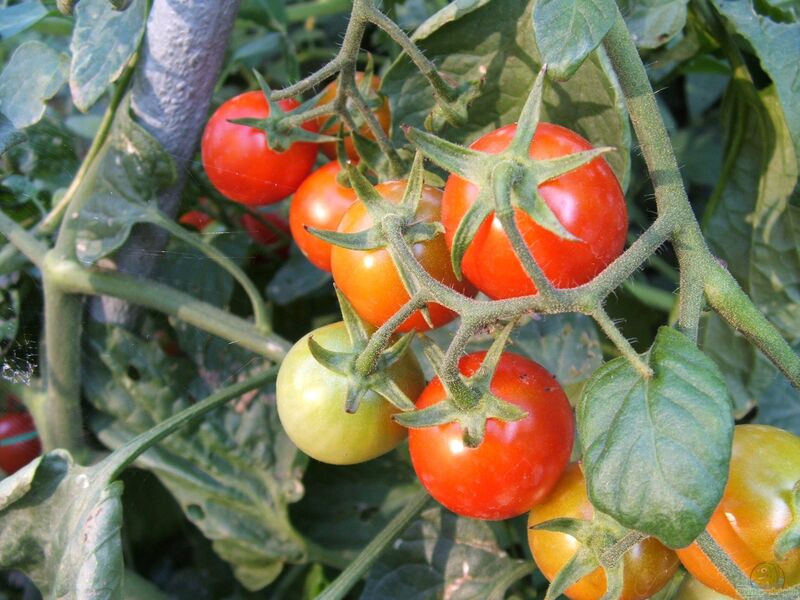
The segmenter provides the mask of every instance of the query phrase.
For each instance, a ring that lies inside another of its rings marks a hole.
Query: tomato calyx
[[[409,128],[405,130],[408,139],[428,158],[451,173],[472,183],[479,188],[478,196],[461,221],[455,233],[451,250],[452,265],[457,277],[462,278],[462,261],[469,245],[486,219],[495,212],[517,255],[539,291],[544,292],[552,288],[526,246],[514,218],[514,210],[519,209],[531,217],[537,224],[563,239],[574,241],[579,240],[564,227],[537,190],[540,185],[585,165],[613,148],[601,147],[549,159],[532,159],[529,154],[531,143],[539,123],[546,70],[543,66],[534,84],[519,119],[512,143],[503,152],[492,154],[463,147],[418,129]]]
[[[424,409],[394,415],[393,420],[408,428],[418,428],[431,427],[456,422],[460,425],[464,433],[463,439],[464,445],[470,448],[477,448],[483,440],[486,428],[486,421],[491,418],[509,422],[524,419],[527,415],[526,411],[492,393],[490,385],[508,339],[515,323],[509,323],[497,337],[487,352],[479,369],[470,378],[459,374],[454,377],[449,377],[444,368],[444,356],[440,348],[426,338],[425,353],[447,392],[447,399]]]
[[[308,340],[309,350],[316,361],[324,367],[347,379],[348,383],[344,411],[355,414],[361,401],[368,392],[375,392],[400,410],[407,411],[415,409],[412,400],[407,397],[398,384],[387,375],[389,368],[400,360],[409,349],[414,333],[410,332],[402,336],[382,351],[366,367],[360,359],[367,348],[372,330],[359,316],[337,287],[336,292],[340,305],[346,330],[351,342],[352,351],[346,352],[331,351],[318,344],[311,335]]]
[[[619,598],[623,590],[624,580],[624,556],[632,548],[648,536],[626,528],[607,515],[595,510],[592,520],[586,520],[563,517],[549,520],[530,527],[530,529],[557,532],[570,535],[578,541],[579,545],[577,552],[564,566],[553,579],[546,593],[545,600],[552,600],[565,593],[568,588],[599,567],[604,569],[606,580],[606,592],[604,598]]]
[[[468,123],[468,109],[470,105],[481,94],[485,81],[485,77],[474,80],[467,80],[451,88],[451,93],[449,98],[439,93],[435,93],[436,105],[426,117],[424,125],[428,131],[437,131],[443,128],[446,123],[456,127],[461,127]]]
[[[302,115],[317,106],[319,95],[312,98],[287,111],[271,98],[271,90],[263,77],[255,70],[254,72],[269,108],[269,115],[263,118],[244,118],[230,119],[229,122],[263,131],[266,135],[266,143],[269,148],[277,152],[285,152],[294,142],[306,142],[319,143],[336,141],[337,138],[303,128],[301,125],[305,120]]]
[[[430,240],[444,233],[444,228],[440,222],[421,222],[416,219],[416,212],[422,195],[424,176],[422,155],[418,153],[414,161],[402,199],[399,203],[395,204],[384,199],[363,174],[352,165],[348,165],[347,172],[354,191],[366,208],[374,224],[369,228],[359,232],[349,233],[307,228],[310,233],[331,244],[353,250],[363,251],[385,248],[392,254],[394,250],[391,242],[394,233],[398,232],[409,245]],[[409,296],[413,299],[424,293],[424,287],[413,272],[400,260],[394,260],[398,273]],[[418,309],[429,326],[433,325],[427,305]]]

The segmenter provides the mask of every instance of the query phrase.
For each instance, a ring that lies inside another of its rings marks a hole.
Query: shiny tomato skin
[[[277,214],[271,213],[261,213],[259,216],[265,221],[273,225],[274,229],[266,224],[262,223],[259,219],[252,215],[248,214],[243,215],[241,220],[242,226],[251,238],[257,243],[264,246],[273,246],[283,240],[278,232],[284,232],[288,236],[290,233],[289,225],[285,218]],[[280,255],[286,257],[289,252],[289,244],[286,243],[276,252]],[[287,243],[288,239],[282,238]]]
[[[30,414],[26,412],[13,412],[0,416],[0,469],[8,475],[13,474],[41,454],[42,449],[40,441],[36,433],[34,422]],[[12,441],[12,438],[19,438],[19,441]]]
[[[539,193],[566,229],[583,241],[572,241],[564,239],[538,225],[526,214],[517,209],[515,215],[518,226],[535,259],[550,281],[558,288],[569,288],[588,282],[621,254],[625,244],[628,221],[624,196],[614,173],[603,158],[599,157],[590,163],[539,186]],[[462,268],[465,275],[478,289],[494,299],[501,299],[534,294],[537,290],[522,268],[499,221],[491,214],[482,224],[463,258]],[[593,148],[588,142],[571,130],[548,123],[540,123],[530,146],[530,156],[535,159],[553,158]],[[479,191],[475,185],[455,175],[451,175],[446,183],[442,204],[442,217],[447,243],[451,248],[455,233],[465,213],[474,202]],[[471,145],[472,149],[494,154],[508,148],[517,127],[512,124],[486,134]]]
[[[632,548],[624,557],[624,579],[621,600],[646,600],[665,586],[677,571],[679,564],[676,554],[654,538],[647,538]],[[590,521],[595,512],[588,498],[585,480],[579,464],[573,463],[566,470],[553,490],[543,502],[533,507],[529,515],[528,527],[556,518],[572,518]],[[529,545],[536,565],[550,582],[578,550],[578,542],[572,536],[563,533],[529,529],[528,535]],[[606,589],[606,576],[602,569],[598,568],[582,578],[567,589],[565,595],[572,600],[598,600],[604,596]]]
[[[293,238],[303,254],[317,267],[328,272],[331,272],[331,245],[308,232],[304,227],[310,227],[323,230],[336,230],[343,215],[356,199],[356,193],[351,189],[339,184],[336,177],[342,169],[337,161],[332,161],[309,175],[300,186],[292,198],[289,214],[289,222]]]
[[[206,125],[201,142],[201,154],[203,166],[210,180],[220,193],[232,200],[247,205],[261,205],[274,203],[292,194],[312,169],[317,151],[317,144],[309,142],[296,142],[283,152],[277,152],[269,148],[265,132],[255,128],[228,122],[232,119],[247,118],[266,118],[270,112],[262,91],[250,91],[239,95],[223,103],[213,114]],[[287,99],[277,102],[285,111],[300,105],[296,100]],[[315,131],[317,126],[313,120],[302,125],[304,129]]]
[[[348,383],[347,379],[319,364],[310,353],[307,340],[312,336],[324,348],[334,351],[351,351],[352,347],[343,322],[339,322],[316,329],[299,340],[290,350],[282,362],[277,379],[277,407],[280,420],[287,435],[306,454],[322,462],[339,465],[354,464],[375,458],[393,449],[406,437],[406,429],[396,424],[390,417],[398,410],[383,398],[372,392],[368,393],[355,413],[349,414],[344,410]],[[425,385],[424,376],[413,354],[409,352],[390,368],[390,374],[407,396],[412,399],[417,397]]]
[[[331,255],[332,273],[335,282],[361,317],[375,327],[379,327],[409,300],[409,296],[386,248],[367,251],[357,251],[334,246]],[[414,244],[413,251],[417,259],[432,277],[463,294],[474,295],[473,287],[466,280],[458,281],[452,269],[449,253],[443,236],[439,235],[431,240]],[[357,201],[344,213],[337,231],[351,233],[364,230],[372,225],[372,220],[362,202]],[[441,192],[437,189],[425,185],[416,215],[420,221],[432,222],[439,220]],[[381,183],[374,188],[385,198],[394,203],[400,202],[407,182],[400,180]],[[439,304],[429,303],[428,307],[434,327],[438,327],[452,321],[458,315]],[[423,331],[430,329],[418,310],[402,323],[396,331],[405,332],[412,330]]]
[[[574,440],[574,419],[567,397],[555,378],[540,365],[520,355],[503,353],[489,388],[495,395],[527,411],[528,415],[517,422],[504,422],[493,419],[487,420],[484,441],[476,448],[464,447],[462,427],[457,423],[409,430],[409,448],[414,468],[422,484],[435,499],[450,510],[465,517],[488,520],[507,519],[522,514],[544,499],[557,482],[568,462]],[[417,409],[424,409],[444,400],[447,395],[439,379],[435,377],[416,402]],[[471,376],[480,366],[486,352],[478,352],[463,356],[458,365],[463,374]]]
[[[379,96],[383,102],[373,111],[383,131],[388,133],[391,123],[391,112],[388,99],[384,96]],[[327,128],[325,124],[330,121],[330,114],[318,119],[318,125],[322,133],[335,137],[339,135],[340,123],[339,118],[332,122]],[[352,161],[356,161],[360,158],[356,150],[352,139],[349,135],[350,129],[346,124],[342,126],[342,135],[346,136],[344,142],[347,157]],[[333,81],[326,88],[319,102],[320,105],[328,103],[335,99],[338,89],[338,81]],[[324,142],[320,144],[320,148],[326,156],[332,160],[336,158],[336,142]],[[364,123],[359,130],[359,134],[368,139],[375,140],[374,136],[368,125]],[[373,75],[370,84],[370,88],[373,93],[377,93],[381,84],[381,80],[377,75]],[[359,86],[364,76],[364,72],[356,72],[355,76],[356,84]],[[357,111],[352,108],[351,113],[355,115]]]
[[[773,549],[776,539],[791,522],[792,514],[789,504],[793,487],[800,478],[800,437],[786,431],[766,425],[739,425],[735,428],[728,481],[721,501],[713,513],[706,530],[750,578],[766,586],[780,581],[785,588],[800,584],[800,548],[794,548],[782,561],[776,558]],[[694,577],[707,586],[723,594],[736,598],[737,594],[732,586],[703,554],[697,544],[693,544],[676,552],[684,566]]]
[[[193,229],[201,231],[209,224],[213,221],[212,217],[202,211],[196,210],[185,212],[179,219],[179,223]]]

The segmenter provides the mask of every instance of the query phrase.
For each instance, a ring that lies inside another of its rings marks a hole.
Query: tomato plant
[[[202,162],[206,173],[214,186],[229,199],[248,205],[261,205],[274,203],[292,194],[312,169],[317,151],[316,145],[310,142],[295,142],[283,153],[271,149],[266,135],[261,129],[229,122],[234,119],[251,118],[266,118],[269,114],[269,107],[261,91],[250,91],[239,95],[223,103],[212,115],[205,127],[201,143]],[[287,99],[278,102],[282,109],[289,110],[300,104],[295,100]],[[311,121],[302,125],[306,130],[315,130],[316,124]]]
[[[800,548],[795,548],[782,559],[775,556],[774,545],[779,535],[787,528],[793,517],[793,510],[790,501],[793,488],[800,479],[800,437],[774,427],[754,425],[739,425],[735,430],[729,477],[723,497],[711,518],[706,530],[748,576],[763,587],[789,587],[800,582]],[[719,592],[734,597],[738,597],[733,587],[715,567],[696,544],[677,551],[680,560],[690,573],[701,582]]]
[[[477,448],[466,447],[463,442],[463,430],[458,423],[409,430],[409,448],[414,468],[420,481],[436,500],[455,513],[473,518],[498,520],[510,518],[523,513],[545,498],[561,476],[569,458],[573,441],[573,417],[567,398],[558,382],[540,365],[524,357],[506,352],[501,358],[491,382],[491,391],[500,398],[520,407],[528,413],[525,418],[515,422],[487,421],[485,438]],[[425,409],[443,401],[447,393],[439,379],[434,379],[419,397],[416,404],[418,409]],[[480,366],[485,352],[468,354],[459,361],[459,368],[464,375],[472,375]]]
[[[517,209],[515,217],[526,244],[548,279],[558,288],[569,288],[588,282],[620,254],[625,244],[628,222],[624,196],[615,175],[603,158],[595,158],[592,162],[540,185],[539,193],[561,223],[577,240],[565,239],[539,225],[528,215]],[[478,289],[493,298],[508,298],[536,293],[536,288],[523,270],[499,221],[492,214],[481,226],[463,258],[463,273]],[[563,127],[547,123],[540,123],[531,143],[529,153],[534,160],[553,158],[591,149],[591,145],[579,135]],[[455,233],[465,214],[477,197],[478,191],[474,185],[453,174],[447,181],[442,200],[442,220],[448,245],[452,246]],[[508,125],[486,134],[471,145],[472,149],[494,154],[506,149],[516,133],[516,125]]]
[[[362,93],[372,105],[372,111],[384,132],[388,132],[391,124],[391,112],[388,99],[379,93],[381,81],[378,76],[372,75],[367,94]],[[324,117],[317,122],[322,133],[332,136],[338,136],[341,128],[341,133],[344,137],[344,144],[347,157],[354,161],[360,159],[351,137],[349,127],[345,124],[341,124],[340,119]],[[335,80],[327,86],[319,101],[319,105],[328,103],[334,100],[338,91],[338,84]],[[336,142],[325,142],[320,144],[321,150],[331,159],[336,159]],[[368,125],[364,123],[357,132],[368,139],[375,139]],[[358,71],[355,75],[355,81],[358,88],[367,87],[362,83],[365,73]]]
[[[31,415],[26,412],[13,412],[0,416],[0,469],[10,476],[42,453],[41,445]]]
[[[331,272],[331,244],[307,232],[306,227],[327,230],[336,230],[344,213],[357,198],[352,189],[338,183],[337,177],[341,171],[338,161],[333,161],[316,170],[305,179],[292,198],[289,214],[289,222],[293,238],[304,255],[318,268]]]
[[[624,558],[624,580],[621,600],[644,600],[654,595],[672,578],[678,567],[678,560],[675,553],[653,538],[647,538],[630,549]],[[531,510],[528,521],[530,527],[552,519],[569,518],[592,520],[594,509],[588,499],[585,480],[579,464],[575,463],[568,467],[555,487],[545,500]],[[534,561],[548,580],[553,580],[556,575],[578,551],[578,541],[566,533],[529,529],[528,540]],[[598,600],[606,593],[606,576],[602,569],[598,568],[567,589],[565,593],[571,600]]]
[[[281,422],[288,436],[303,452],[320,461],[332,464],[353,464],[372,459],[389,451],[406,438],[406,430],[392,421],[391,416],[398,410],[372,391],[362,400],[356,412],[352,414],[345,411],[348,380],[320,365],[310,352],[308,342],[311,337],[328,351],[348,351],[352,349],[344,324],[339,322],[314,330],[299,340],[292,348],[283,361],[277,380],[277,407]],[[422,372],[412,355],[408,354],[391,367],[387,376],[393,377],[406,395],[414,399],[425,385]]]
[[[352,250],[341,247],[334,247],[331,254],[332,273],[335,282],[362,318],[376,327],[381,325],[409,300],[409,296],[387,250],[382,248],[366,251]],[[453,272],[443,235],[434,239],[414,244],[413,251],[415,257],[433,278],[462,293],[471,295],[475,292],[468,282],[458,280]],[[365,230],[374,224],[363,203],[357,200],[343,215],[338,228],[338,232],[353,233]],[[440,211],[441,191],[425,185],[416,213],[419,221],[433,222],[439,218]],[[387,181],[376,186],[376,191],[388,201],[396,203],[400,201],[406,186],[406,181]],[[438,327],[454,319],[456,315],[453,311],[435,303],[429,303],[428,307],[433,326]],[[405,332],[412,330],[423,331],[430,328],[418,310],[401,324],[397,331]]]

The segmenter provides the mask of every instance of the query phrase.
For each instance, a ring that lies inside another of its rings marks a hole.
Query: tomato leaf
[[[512,559],[501,548],[491,527],[486,522],[458,517],[441,508],[433,508],[423,512],[379,559],[368,575],[361,600],[394,600],[398,598],[447,598],[451,600],[486,599],[502,598],[508,586],[531,571],[531,562]]]
[[[68,57],[39,41],[29,41],[20,45],[14,52],[0,75],[0,112],[18,129],[22,129],[38,122],[44,114],[47,100],[55,96],[66,80]]]
[[[441,132],[446,139],[459,143],[470,142],[481,135],[517,119],[528,96],[531,84],[542,66],[542,60],[536,48],[532,22],[533,0],[485,0],[445,7],[420,26],[412,37],[443,75],[456,81],[485,79],[478,96],[469,106],[469,122],[459,128],[447,126]],[[578,132],[596,146],[612,146],[619,150],[606,157],[625,188],[629,171],[630,129],[623,98],[607,60],[601,50],[591,55],[567,82],[551,82],[545,91],[542,120],[562,124]],[[393,121],[421,129],[435,104],[431,88],[407,56],[401,55],[384,76],[382,91],[391,97]]]
[[[279,305],[286,305],[298,299],[309,295],[323,288],[331,279],[331,274],[314,266],[293,244],[289,259],[284,263],[266,287],[266,296]]]
[[[0,482],[0,563],[4,568],[19,569],[29,576],[46,597],[88,597],[103,589],[103,598],[122,599],[122,578],[124,569],[121,544],[122,510],[121,502],[122,486],[121,482],[110,482],[104,472],[107,460],[88,468],[76,465],[68,452],[56,450],[37,459],[14,475]]]
[[[6,40],[14,35],[23,31],[36,24],[48,14],[48,10],[37,0],[30,1],[0,8],[0,40]]]
[[[573,75],[590,53],[596,49],[613,24],[616,12],[613,0],[539,0],[535,2],[533,13],[533,30],[539,51],[551,74],[558,79],[567,79]]]
[[[578,426],[584,453],[583,458],[589,496],[595,506],[627,527],[657,537],[670,547],[685,547],[702,532],[721,497],[727,478],[733,427],[730,398],[722,376],[715,364],[681,334],[671,328],[661,327],[647,360],[655,374],[650,380],[644,380],[624,358],[615,359],[599,369],[585,387],[578,410]]]
[[[125,11],[116,10],[107,0],[80,0],[75,9],[75,24],[70,47],[72,54],[70,73],[70,87],[74,103],[78,109],[85,112],[99,99],[111,83],[120,76],[131,57],[135,52],[144,33],[147,14],[147,0],[133,0],[132,5]]]
[[[657,48],[665,44],[683,29],[687,19],[687,0],[619,0],[619,8],[624,17],[633,39],[638,47],[648,49]]]
[[[287,505],[303,494],[299,481],[304,460],[282,431],[274,405],[274,391],[268,386],[247,396],[236,405],[218,409],[193,426],[183,428],[142,455],[135,464],[152,471],[177,499],[187,517],[213,542],[213,549],[232,566],[237,579],[248,589],[261,589],[279,575],[286,560],[300,560],[305,547],[289,523]],[[218,338],[207,338],[196,369],[189,360],[165,355],[156,341],[146,341],[118,327],[90,329],[84,366],[84,388],[87,398],[108,417],[90,423],[103,443],[114,449],[215,389],[263,368],[263,360]]]

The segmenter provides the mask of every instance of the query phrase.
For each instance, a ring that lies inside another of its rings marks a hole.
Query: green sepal
[[[429,407],[411,412],[401,413],[393,415],[392,418],[399,424],[408,428],[420,428],[431,427],[459,421],[462,413],[448,401],[445,400]]]
[[[308,338],[308,343],[309,349],[312,355],[317,362],[326,368],[340,375],[347,376],[349,372],[352,361],[352,355],[348,353],[337,352],[326,349],[315,341],[312,336]]]
[[[568,231],[558,219],[552,210],[542,197],[535,182],[524,182],[512,197],[512,204],[521,210],[534,220],[538,225],[563,239],[571,241],[581,241],[581,239],[575,236]]]
[[[384,377],[379,381],[373,384],[371,390],[380,395],[398,409],[402,411],[413,411],[415,407],[414,403],[408,398],[395,381]]]
[[[479,185],[488,178],[490,173],[489,168],[491,161],[487,161],[487,154],[453,143],[421,130],[409,127],[404,130],[409,141],[431,161],[448,171],[471,182]]]
[[[587,548],[580,547],[573,557],[564,565],[554,578],[549,587],[545,596],[545,600],[554,600],[563,594],[570,587],[584,577],[596,569],[599,565],[597,560]]]
[[[326,142],[336,142],[338,138],[307,130],[301,127],[287,127],[281,122],[285,116],[273,117],[271,112],[267,118],[245,118],[229,119],[228,122],[244,126],[248,126],[265,132],[269,148],[277,152],[284,152],[295,142],[321,143]]]
[[[591,521],[573,518],[564,517],[562,518],[556,518],[528,527],[532,530],[538,530],[568,534],[581,542],[587,540],[591,535],[593,526]]]
[[[384,247],[386,243],[382,236],[379,227],[374,226],[362,231],[351,233],[345,233],[329,230],[318,229],[306,226],[305,229],[314,236],[333,245],[353,250],[366,251]]]
[[[545,76],[547,70],[547,66],[543,65],[536,78],[518,120],[517,127],[514,137],[509,147],[511,151],[519,156],[527,158],[529,155],[529,149],[540,119]]]
[[[433,369],[435,374],[441,379],[441,373],[442,365],[444,361],[445,355],[441,348],[430,338],[426,336],[420,336],[419,338],[423,348],[423,352],[426,358]]]
[[[411,244],[430,240],[444,233],[444,227],[441,222],[433,222],[431,223],[422,222],[411,225],[404,233],[404,238]]]
[[[778,537],[774,545],[774,551],[775,555],[779,560],[783,560],[788,553],[796,548],[800,547],[800,480],[795,483],[789,503],[793,516],[792,520],[785,530]]]
[[[624,561],[620,560],[616,565],[610,566],[604,566],[604,571],[606,579],[606,591],[600,600],[619,600],[623,592],[624,580]]]
[[[488,198],[491,194],[491,189],[487,186],[480,188],[479,195],[464,215],[458,226],[454,235],[451,251],[451,263],[455,274],[460,281],[463,276],[462,263],[467,250],[482,224],[493,214],[493,209]]]
[[[538,160],[534,161],[537,186],[575,170],[589,163],[598,157],[602,155],[615,150],[615,148],[603,146],[558,157]]]
[[[471,103],[481,95],[485,79],[464,82],[457,86],[455,92],[456,99],[452,101],[447,101],[442,98],[436,98],[436,104],[432,110],[427,116],[424,123],[425,128],[430,131],[438,131],[448,123],[456,127],[463,127],[468,121],[468,109]]]
[[[345,327],[351,344],[353,348],[359,348],[367,344],[372,332],[372,327],[367,324],[357,313],[352,305],[338,286],[334,285],[334,289],[336,294]]]
[[[478,370],[469,378],[469,382],[480,387],[482,389],[489,390],[490,384],[509,338],[511,333],[516,325],[515,320],[505,325],[495,339],[486,353]]]
[[[347,172],[353,189],[355,191],[358,198],[365,206],[374,223],[378,223],[386,214],[396,214],[398,207],[384,199],[377,191],[370,181],[354,165],[350,164],[347,168]]]
[[[406,214],[415,214],[421,198],[424,181],[423,154],[418,151],[415,154],[411,169],[408,176],[407,184],[400,204]]]

